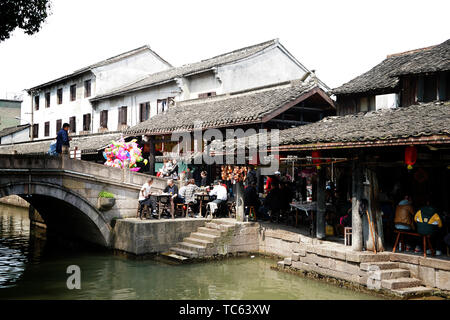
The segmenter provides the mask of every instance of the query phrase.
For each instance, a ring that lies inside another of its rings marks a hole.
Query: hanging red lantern
[[[315,150],[317,151],[312,151],[312,156],[313,160],[312,160],[314,164],[320,163],[321,162],[320,157],[320,151]],[[320,165],[316,165],[316,168],[319,169],[321,168]]]
[[[407,169],[410,170],[412,169],[414,164],[416,163],[417,157],[417,150],[415,146],[409,146],[405,148],[405,164],[407,165]]]

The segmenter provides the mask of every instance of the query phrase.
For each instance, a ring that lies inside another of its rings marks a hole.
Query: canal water
[[[275,271],[269,268],[277,262],[272,259],[257,257],[235,258],[218,261],[179,265],[170,265],[152,260],[136,260],[114,255],[109,252],[63,245],[58,241],[53,241],[40,234],[30,230],[28,210],[0,204],[0,299],[228,299],[295,299],[299,300],[316,299],[378,299],[374,296],[342,288],[323,282]],[[65,273],[69,265],[78,265],[81,270],[81,290],[69,290],[66,284],[69,274]]]

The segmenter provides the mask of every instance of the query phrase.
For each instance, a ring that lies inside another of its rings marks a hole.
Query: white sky
[[[125,1],[107,0],[53,0],[52,14],[37,34],[28,36],[18,29],[12,33],[11,38],[0,43],[0,97],[4,97],[6,92],[16,92],[56,78],[93,63],[146,44],[174,66],[197,61],[253,44],[276,38],[302,63],[309,69],[316,69],[316,74],[331,88],[337,87],[369,69],[384,59],[387,54],[438,44],[450,38],[450,25],[449,21],[450,1],[425,0],[389,1],[340,1],[236,0],[181,0],[147,1],[129,0]]]

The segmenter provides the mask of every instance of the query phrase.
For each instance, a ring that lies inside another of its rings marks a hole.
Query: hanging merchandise
[[[415,146],[409,146],[405,148],[405,164],[407,165],[407,169],[410,170],[412,169],[414,164],[416,163],[417,157],[417,150]]]
[[[106,160],[105,165],[111,167],[120,168],[122,169],[127,167],[132,171],[138,171],[141,169],[137,165],[138,162],[143,162],[145,166],[148,161],[142,158],[142,150],[138,146],[135,138],[131,142],[127,142],[122,138],[118,141],[112,141],[110,145],[104,150],[103,155]]]
[[[320,158],[321,154],[320,156],[320,151],[319,151],[315,150],[317,151],[312,151],[313,164],[316,164],[321,162]],[[316,165],[316,167],[319,171],[320,167],[321,169],[320,165]]]

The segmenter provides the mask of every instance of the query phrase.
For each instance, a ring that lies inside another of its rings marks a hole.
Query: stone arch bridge
[[[112,220],[119,218],[135,217],[138,204],[138,193],[142,184],[148,179],[149,175],[116,168],[111,168],[97,163],[60,157],[20,155],[0,155],[0,197],[12,195],[18,195],[30,203],[41,215],[48,229],[67,236],[79,238],[106,247],[111,247],[113,240]],[[115,195],[115,203],[109,210],[99,209],[98,196],[101,191],[106,191]],[[165,180],[154,177],[153,188],[162,189],[165,185]]]

